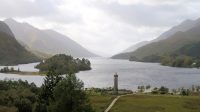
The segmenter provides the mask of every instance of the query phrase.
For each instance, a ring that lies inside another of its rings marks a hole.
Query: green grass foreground
[[[17,112],[17,108],[13,107],[9,107],[3,106],[0,105],[0,112]]]
[[[200,97],[198,96],[162,96],[144,95],[133,95],[129,96],[125,96],[120,98],[112,108],[110,112],[200,112]]]
[[[11,74],[24,75],[31,76],[29,75],[42,76],[47,76],[45,74],[47,73],[41,72],[25,72],[21,71],[19,72],[8,72],[4,74]]]
[[[109,105],[115,97],[116,96],[104,95],[106,96],[99,95],[95,95],[93,96],[89,96],[90,101],[93,108],[94,108],[95,112],[104,112],[104,111]]]

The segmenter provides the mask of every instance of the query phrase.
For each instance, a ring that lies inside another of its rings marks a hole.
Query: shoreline
[[[26,76],[24,75],[31,76],[45,76],[45,74],[40,72],[7,72],[3,74],[12,74],[21,75],[24,76],[22,75]],[[0,73],[4,73],[2,72],[0,72]]]

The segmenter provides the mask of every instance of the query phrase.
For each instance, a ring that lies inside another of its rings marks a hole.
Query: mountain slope
[[[90,52],[77,43],[66,36],[63,35],[52,30],[40,30],[26,23],[19,23],[12,19],[8,19],[4,21],[9,25],[13,32],[16,37],[17,40],[23,42],[27,46],[34,51],[37,51],[49,54],[56,54],[63,53],[77,57],[91,57],[96,56],[96,55]]]
[[[132,46],[131,46],[125,50],[121,52],[123,53],[121,53],[117,54],[111,57],[111,58],[116,59],[129,59],[130,57],[131,52],[132,52],[143,46],[148,44],[150,42],[148,41],[144,41],[140,42]]]
[[[167,38],[173,35],[177,32],[182,31],[183,32],[187,31],[196,26],[200,25],[200,19],[196,19],[198,20],[186,20],[181,23],[178,25],[173,27],[169,30],[160,35],[159,37],[154,40],[153,41],[153,42],[162,40]]]
[[[200,19],[196,19],[198,20],[188,20],[184,21],[178,25],[173,27],[167,31],[163,33],[158,37],[155,39],[144,45],[139,47],[140,48],[147,47],[145,48],[150,50],[149,51],[149,52],[154,50],[151,49],[153,48],[147,48],[148,47],[150,46],[148,44],[154,43],[155,44],[160,41],[173,37],[173,35],[177,33],[178,32],[185,32],[191,29],[192,28],[193,28],[200,25]],[[127,58],[126,59],[130,58],[132,53],[126,53],[128,54],[122,53],[124,54],[119,54],[112,57],[119,59],[123,58],[123,59]],[[133,50],[132,52],[136,51],[137,52],[139,52],[138,49],[137,50]],[[141,52],[142,52],[141,50],[140,53]]]
[[[13,36],[13,34],[9,28],[5,23],[0,21],[0,65],[10,65],[21,64],[34,62],[41,61],[38,58],[29,52],[23,47],[19,44]]]
[[[177,52],[179,55],[185,55],[198,58],[200,57],[200,42],[196,42],[196,43],[189,44],[179,49]]]
[[[152,56],[162,56],[164,55],[179,54],[181,51],[185,51],[180,49],[185,49],[189,48],[186,46],[190,46],[198,42],[200,42],[200,25],[195,27],[187,31],[183,32],[178,32],[173,35],[170,37],[166,39],[162,40],[158,42],[154,42],[145,46],[144,46],[140,48],[134,52],[131,53],[131,56],[135,56],[136,57],[140,60],[145,61],[144,58]],[[182,52],[182,55],[185,55],[184,52]],[[200,51],[199,49],[198,53]],[[189,52],[188,50],[187,52]]]
[[[143,41],[141,42],[140,42],[130,47],[123,51],[123,53],[130,52],[132,52],[143,46],[148,44],[150,42],[148,41]]]
[[[130,58],[131,54],[131,52],[125,52],[127,53],[123,53],[117,54],[111,57],[113,59],[125,59],[125,60]]]

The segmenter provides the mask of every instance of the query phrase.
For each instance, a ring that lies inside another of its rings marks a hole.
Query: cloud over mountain
[[[139,42],[147,40],[151,40],[155,38],[163,32],[167,30],[171,27],[180,23],[186,19],[195,19],[199,17],[200,13],[200,1],[196,0],[167,0],[163,1],[159,0],[1,0],[0,9],[0,18],[4,18],[3,19],[11,17],[19,21],[24,21],[30,23],[38,28],[43,29],[53,29],[61,33],[68,35],[71,39],[76,41],[82,45],[90,50],[99,54],[103,54],[107,56],[117,53],[130,46]]]

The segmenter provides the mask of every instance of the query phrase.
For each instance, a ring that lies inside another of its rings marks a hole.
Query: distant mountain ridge
[[[140,42],[131,46],[120,53],[113,56],[110,58],[117,59],[129,59],[130,57],[131,52],[133,52],[139,48],[148,44],[149,43],[151,42],[149,41],[144,41]]]
[[[173,27],[159,36],[159,37],[152,41],[154,42],[162,40],[167,38],[173,35],[177,32],[181,31],[184,32],[191,29],[192,28],[198,25],[200,25],[200,19],[196,19],[198,20],[186,20],[181,23],[178,25]]]
[[[13,32],[17,40],[22,42],[27,46],[34,51],[42,52],[48,54],[53,54],[51,55],[57,54],[64,53],[68,55],[71,55],[75,57],[93,57],[97,56],[96,54],[92,53],[77,43],[66,36],[59,33],[55,31],[51,30],[41,30],[34,27],[27,23],[20,23],[12,19],[6,19],[5,22],[6,23],[9,25]]]
[[[148,41],[144,41],[140,42],[130,47],[123,51],[124,53],[129,52],[130,52],[134,51],[143,46],[148,44],[150,42]]]
[[[22,64],[36,62],[40,61],[40,59],[36,57],[36,56],[29,52],[22,46],[18,43],[9,27],[4,23],[5,22],[0,21],[0,65],[11,65]]]
[[[175,54],[178,54],[178,51],[184,47],[195,43],[198,42],[200,42],[200,25],[199,25],[185,32],[180,32],[180,31],[176,33],[169,38],[162,40],[158,42],[154,42],[145,46],[144,46],[140,48],[134,52],[131,53],[131,56],[135,56],[136,57],[140,60],[142,60],[146,57],[149,57],[154,55],[159,56]],[[183,53],[182,55],[184,55]]]
[[[127,53],[122,53],[114,56],[111,58],[120,59],[129,59],[131,57],[135,56],[139,58],[140,59],[153,55],[163,55],[163,53],[168,54],[173,52],[171,51],[176,49],[179,47],[184,47],[179,45],[175,46],[175,45],[168,46],[167,43],[165,44],[160,44],[162,43],[169,42],[169,45],[171,41],[174,41],[178,43],[182,42],[181,38],[182,36],[177,40],[181,42],[177,42],[176,37],[176,36],[181,35],[187,35],[182,33],[189,31],[194,28],[194,29],[199,26],[200,26],[200,19],[196,19],[198,20],[188,20],[184,21],[180,24],[176,26],[173,27],[159,36],[159,37],[151,41],[147,44],[138,48],[137,50]],[[188,44],[191,44],[189,41]],[[173,46],[174,48],[170,47]],[[156,45],[157,47],[157,48],[155,47]],[[185,39],[187,38],[182,38]],[[175,44],[177,43],[172,43]],[[163,47],[164,45],[164,49]],[[173,39],[174,38],[176,39]],[[169,50],[170,49],[172,50]]]

